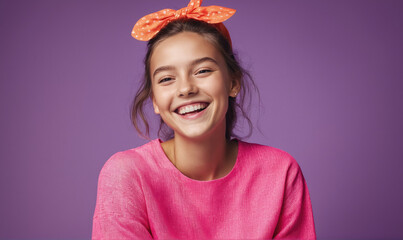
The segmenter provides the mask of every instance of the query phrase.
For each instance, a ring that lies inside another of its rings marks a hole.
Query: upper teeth
[[[178,109],[178,113],[180,114],[184,114],[195,111],[206,108],[207,106],[207,104],[203,103],[198,103],[198,104],[183,106],[185,107],[181,107]]]

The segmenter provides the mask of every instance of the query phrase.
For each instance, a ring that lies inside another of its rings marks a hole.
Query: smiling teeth
[[[207,104],[203,103],[197,103],[199,104],[190,105],[182,107],[181,107],[178,109],[178,113],[182,115],[185,114],[196,111],[201,110],[207,107]]]

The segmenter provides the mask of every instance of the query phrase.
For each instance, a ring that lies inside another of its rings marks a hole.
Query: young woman
[[[147,100],[151,100],[155,111],[174,134],[166,141],[156,139],[140,147],[117,153],[106,162],[99,176],[98,193],[93,225],[93,239],[270,239],[274,238],[293,239],[315,239],[313,216],[308,190],[302,173],[296,161],[286,152],[271,147],[243,142],[235,138],[233,132],[238,112],[244,113],[242,105],[246,83],[244,78],[245,73],[233,55],[230,37],[222,22],[234,14],[235,10],[221,7],[200,7],[201,1],[192,0],[187,7],[177,11],[165,9],[142,18],[134,27],[132,35],[139,40],[149,40],[145,63],[145,79],[135,98],[132,111],[132,118],[136,129],[140,131],[138,120],[144,121],[148,133],[148,125],[143,113],[143,107]]]

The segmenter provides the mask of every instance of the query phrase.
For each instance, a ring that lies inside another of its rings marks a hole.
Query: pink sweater
[[[93,239],[254,239],[316,239],[311,204],[307,186],[299,166],[289,154],[276,148],[239,141],[238,156],[234,167],[228,175],[222,178],[210,181],[199,181],[188,178],[175,168],[164,153],[158,139],[137,148],[117,153],[108,160],[101,171],[99,178],[97,199],[93,222]]]

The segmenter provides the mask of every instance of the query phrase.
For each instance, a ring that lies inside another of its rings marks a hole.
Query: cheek
[[[209,84],[207,84],[202,88],[214,99],[215,103],[215,106],[220,113],[221,111],[226,112],[228,107],[228,96],[229,98],[228,90],[227,86],[222,82],[218,81],[214,81]]]
[[[211,81],[207,82],[203,85],[203,89],[204,89],[208,92],[213,96],[218,97],[228,98],[229,94],[229,86],[224,79],[219,80],[217,79],[212,79]]]
[[[164,109],[169,109],[170,103],[171,102],[170,97],[171,99],[169,92],[167,91],[162,91],[157,88],[155,89],[153,89],[153,104],[157,106],[158,107],[160,111]]]

